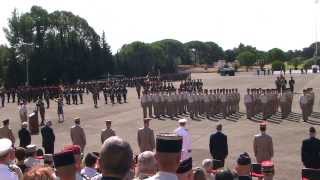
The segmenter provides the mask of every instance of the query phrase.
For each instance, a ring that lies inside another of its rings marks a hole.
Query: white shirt
[[[190,134],[186,128],[184,127],[179,127],[174,131],[178,136],[182,136],[183,140],[182,149],[181,157],[181,161],[183,161],[191,157],[191,138]]]
[[[176,174],[160,171],[158,173],[151,177],[146,179],[147,180],[178,180],[177,176]]]
[[[20,107],[19,112],[21,116],[27,116],[27,107],[24,105]]]
[[[9,169],[8,165],[2,164],[0,164],[0,179],[7,180],[19,180],[18,177],[18,175],[16,173]]]
[[[90,178],[91,178],[99,174],[100,173],[97,173],[96,169],[89,167],[85,167],[81,170],[81,174],[82,174]]]

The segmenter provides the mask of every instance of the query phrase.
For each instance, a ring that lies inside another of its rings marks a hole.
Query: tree
[[[243,51],[245,52],[241,52],[237,57],[237,60],[239,60],[241,66],[246,66],[246,70],[248,71],[249,67],[253,65],[254,65],[254,64],[256,61],[256,55],[253,53],[249,51]]]
[[[282,50],[277,48],[274,48],[268,51],[268,58],[269,62],[272,62],[277,60],[280,61],[285,62],[287,59],[285,54]]]
[[[272,69],[273,71],[277,71],[284,70],[285,69],[285,65],[282,61],[276,60],[277,61],[273,61],[272,64]]]
[[[8,22],[8,28],[4,29],[7,38],[13,51],[13,53],[9,60],[7,71],[15,69],[23,69],[22,73],[17,75],[18,84],[22,84],[21,77],[25,76],[24,68],[27,58],[28,60],[31,85],[42,85],[45,78],[47,83],[52,84],[62,81],[66,83],[74,83],[77,79],[88,80],[98,78],[106,74],[106,72],[113,72],[114,68],[110,46],[107,44],[104,32],[101,38],[88,23],[85,19],[66,11],[56,11],[49,13],[44,9],[38,6],[33,6],[29,12],[19,14],[15,9],[11,17]],[[26,43],[31,48],[28,54],[22,49]],[[7,82],[11,81],[11,76],[8,76]],[[21,59],[16,57],[26,57]]]
[[[291,59],[288,63],[289,64],[295,67],[294,68],[296,71],[297,69],[300,64],[302,64],[303,60],[305,59],[301,57],[295,57]]]
[[[229,49],[224,52],[224,57],[227,62],[231,62],[235,61],[237,56],[235,51],[231,49]]]

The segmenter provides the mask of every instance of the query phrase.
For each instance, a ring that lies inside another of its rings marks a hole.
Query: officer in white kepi
[[[12,142],[9,139],[5,138],[1,138],[0,141],[0,175],[1,179],[8,180],[18,180],[18,176],[13,170],[9,168],[9,165],[11,160],[14,155],[14,151],[12,146]]]
[[[179,126],[174,132],[175,133],[179,136],[181,136],[183,139],[182,151],[181,156],[181,161],[184,161],[190,158],[191,158],[191,137],[189,132],[186,127],[187,119],[183,119],[185,118],[178,120]]]

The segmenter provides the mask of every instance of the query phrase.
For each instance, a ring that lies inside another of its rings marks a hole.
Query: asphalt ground
[[[240,153],[244,152],[248,152],[251,156],[254,162],[253,151],[253,138],[255,134],[259,133],[258,124],[261,120],[261,117],[257,117],[252,120],[247,120],[244,115],[245,109],[243,103],[243,96],[246,92],[246,88],[275,88],[274,81],[277,75],[263,76],[256,76],[253,72],[236,74],[234,77],[225,76],[223,77],[217,74],[207,73],[192,74],[192,78],[197,79],[202,79],[204,83],[204,88],[212,89],[217,88],[237,88],[241,94],[240,110],[241,114],[224,119],[218,117],[214,119],[209,120],[205,118],[200,118],[196,120],[189,120],[187,126],[191,134],[192,140],[192,154],[194,161],[194,166],[200,165],[202,160],[206,158],[210,158],[209,147],[209,138],[211,133],[215,132],[215,127],[217,123],[222,123],[223,127],[223,132],[228,136],[229,150],[229,155],[226,161],[226,167],[234,168],[236,160]],[[319,107],[320,75],[314,74],[303,75],[295,74],[293,76],[296,82],[294,99],[293,104],[293,112],[288,119],[281,120],[277,114],[268,120],[267,133],[273,137],[274,148],[275,180],[296,180],[300,179],[302,166],[300,154],[301,144],[302,140],[308,137],[308,128],[313,124],[320,133],[320,112]],[[57,110],[57,104],[51,101],[51,107],[46,112],[46,118],[52,120],[53,124],[53,128],[56,135],[55,147],[55,151],[61,150],[65,144],[71,144],[70,133],[69,129],[73,124],[73,118],[80,117],[82,127],[84,127],[87,139],[87,145],[84,152],[99,151],[101,146],[100,137],[100,132],[105,126],[104,121],[108,119],[113,121],[112,126],[117,135],[128,141],[131,145],[135,153],[138,153],[138,147],[136,137],[138,128],[143,126],[142,119],[142,110],[134,88],[128,88],[128,103],[112,105],[111,104],[105,105],[102,94],[100,95],[99,108],[94,108],[92,97],[91,95],[84,95],[84,104],[80,105],[64,105],[65,123],[58,123]],[[301,116],[301,112],[298,101],[303,89],[308,87],[313,87],[316,95],[314,112],[308,123],[302,122]],[[18,110],[17,104],[10,103],[4,108],[0,108],[0,119],[11,118],[11,127],[16,137],[21,125]],[[160,120],[155,119],[151,121],[151,126],[155,131],[155,133],[166,132],[171,132],[178,126],[177,120],[166,119]],[[41,146],[41,135],[32,135],[32,143]],[[35,108],[35,104],[28,104],[29,113]],[[16,144],[18,146],[18,138]],[[290,77],[286,75],[287,79]]]

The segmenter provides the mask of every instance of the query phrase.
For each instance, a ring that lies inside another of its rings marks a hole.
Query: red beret
[[[64,145],[63,152],[67,151],[71,151],[74,153],[72,154],[79,155],[81,154],[81,149],[79,145],[66,145],[65,147]]]

